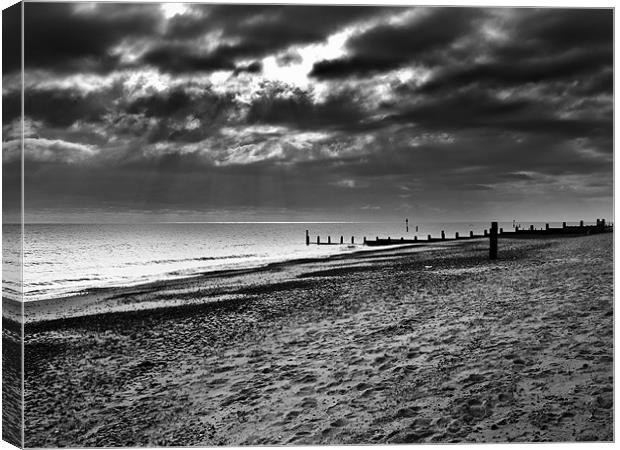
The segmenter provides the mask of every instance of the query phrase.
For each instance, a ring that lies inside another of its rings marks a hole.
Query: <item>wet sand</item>
[[[79,299],[56,301],[26,309],[26,447],[71,446],[311,444],[450,442],[611,441],[613,437],[613,287],[612,234],[576,238],[525,240],[500,239],[500,260],[488,261],[488,241],[466,241],[417,254],[414,249],[382,252],[339,259],[281,265],[260,271],[200,277],[166,286],[110,292],[80,304]]]

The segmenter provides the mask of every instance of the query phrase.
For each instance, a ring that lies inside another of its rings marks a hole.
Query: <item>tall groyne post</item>
[[[306,245],[310,245],[310,243],[309,230],[306,230],[305,241],[306,239]]]
[[[493,260],[497,259],[498,245],[498,222],[492,222],[490,231],[489,235],[490,239],[489,241],[490,243],[489,258]]]

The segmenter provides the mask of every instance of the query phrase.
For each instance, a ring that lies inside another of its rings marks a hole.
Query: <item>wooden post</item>
[[[428,237],[428,241],[432,240],[431,239],[431,235],[429,233]]]
[[[584,226],[584,222],[582,219],[580,222],[580,227],[583,227]]]
[[[306,241],[306,245],[309,245],[310,243],[309,232],[310,231],[306,230],[306,235],[305,237]]]
[[[498,245],[498,222],[491,222],[490,239],[490,251],[489,256],[491,260],[497,259]]]
[[[402,241],[404,241],[404,238],[402,237],[399,239]]]
[[[414,237],[414,241],[417,241],[418,239],[417,235],[415,236]]]
[[[473,238],[474,237],[474,233],[471,229],[470,231],[470,238]]]
[[[406,227],[406,231],[408,234],[409,228],[408,223],[408,219],[405,220]]]
[[[363,243],[366,244],[367,240],[365,236],[363,238]]]
[[[550,227],[548,223],[546,223],[545,226],[545,230],[548,231],[549,231]]]
[[[320,236],[317,236],[317,245],[320,244]]]
[[[459,233],[457,232],[455,232],[455,239],[459,239]]]
[[[442,229],[441,234],[441,239],[444,240],[445,240],[445,233]]]
[[[566,228],[567,224],[566,222],[562,222],[562,227],[563,229]]]
[[[340,244],[343,244],[344,243],[343,236],[341,236],[340,239]]]
[[[485,229],[484,231],[484,235],[485,237],[488,236],[488,230]]]
[[[331,244],[331,236],[328,236],[328,244]]]
[[[499,234],[503,234],[503,228],[500,228],[499,230]]]
[[[351,239],[351,244],[354,244],[354,236],[352,236]]]

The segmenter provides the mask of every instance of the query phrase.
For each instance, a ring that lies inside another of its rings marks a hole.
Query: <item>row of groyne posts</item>
[[[406,239],[402,237],[393,240],[391,237],[383,238],[376,237],[373,241],[363,237],[363,245],[370,246],[402,245],[407,244],[419,244],[444,241],[483,238],[488,237],[490,242],[489,253],[490,259],[496,259],[498,248],[498,237],[514,237],[523,238],[539,236],[552,236],[556,235],[573,236],[587,235],[613,231],[613,225],[606,224],[605,219],[596,219],[596,225],[586,225],[582,219],[578,225],[567,225],[567,222],[563,222],[561,228],[553,228],[547,223],[544,228],[537,229],[532,225],[527,228],[523,228],[519,225],[513,225],[513,231],[506,231],[502,228],[498,228],[498,222],[491,222],[490,230],[484,229],[482,235],[477,235],[471,230],[468,235],[461,235],[456,231],[454,238],[447,237],[445,231],[441,231],[440,237],[434,239],[429,233],[426,239],[420,239],[416,236],[412,239]],[[315,245],[341,245],[345,244],[344,236],[341,235],[339,241],[332,241],[331,236],[327,236],[327,241],[322,241],[320,236],[316,237]],[[305,242],[307,246],[313,244],[310,239],[309,230],[306,230]],[[351,235],[350,244],[355,244],[355,237]]]

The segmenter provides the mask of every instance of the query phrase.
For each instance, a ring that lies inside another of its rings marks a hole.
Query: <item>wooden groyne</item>
[[[421,244],[425,243],[485,238],[489,237],[491,241],[490,257],[493,258],[492,242],[498,238],[519,238],[565,236],[582,236],[613,231],[613,226],[606,223],[604,219],[596,219],[596,225],[587,225],[581,220],[578,225],[567,225],[567,222],[563,222],[561,227],[552,227],[547,223],[544,228],[536,229],[533,224],[523,228],[519,225],[515,225],[511,231],[506,231],[502,228],[497,228],[497,222],[492,222],[490,229],[484,229],[482,234],[476,234],[470,230],[468,234],[460,235],[458,231],[453,236],[449,236],[442,230],[439,236],[434,237],[429,234],[426,238],[413,237],[413,239],[404,237],[394,238],[390,236],[383,238],[376,236],[374,240],[363,237],[362,244],[366,246],[379,246]],[[312,241],[309,234],[309,230],[306,230],[306,245],[336,245],[355,244],[355,237],[351,236],[350,240],[341,235],[338,239],[328,236],[322,240],[320,236],[316,236],[316,240]]]

